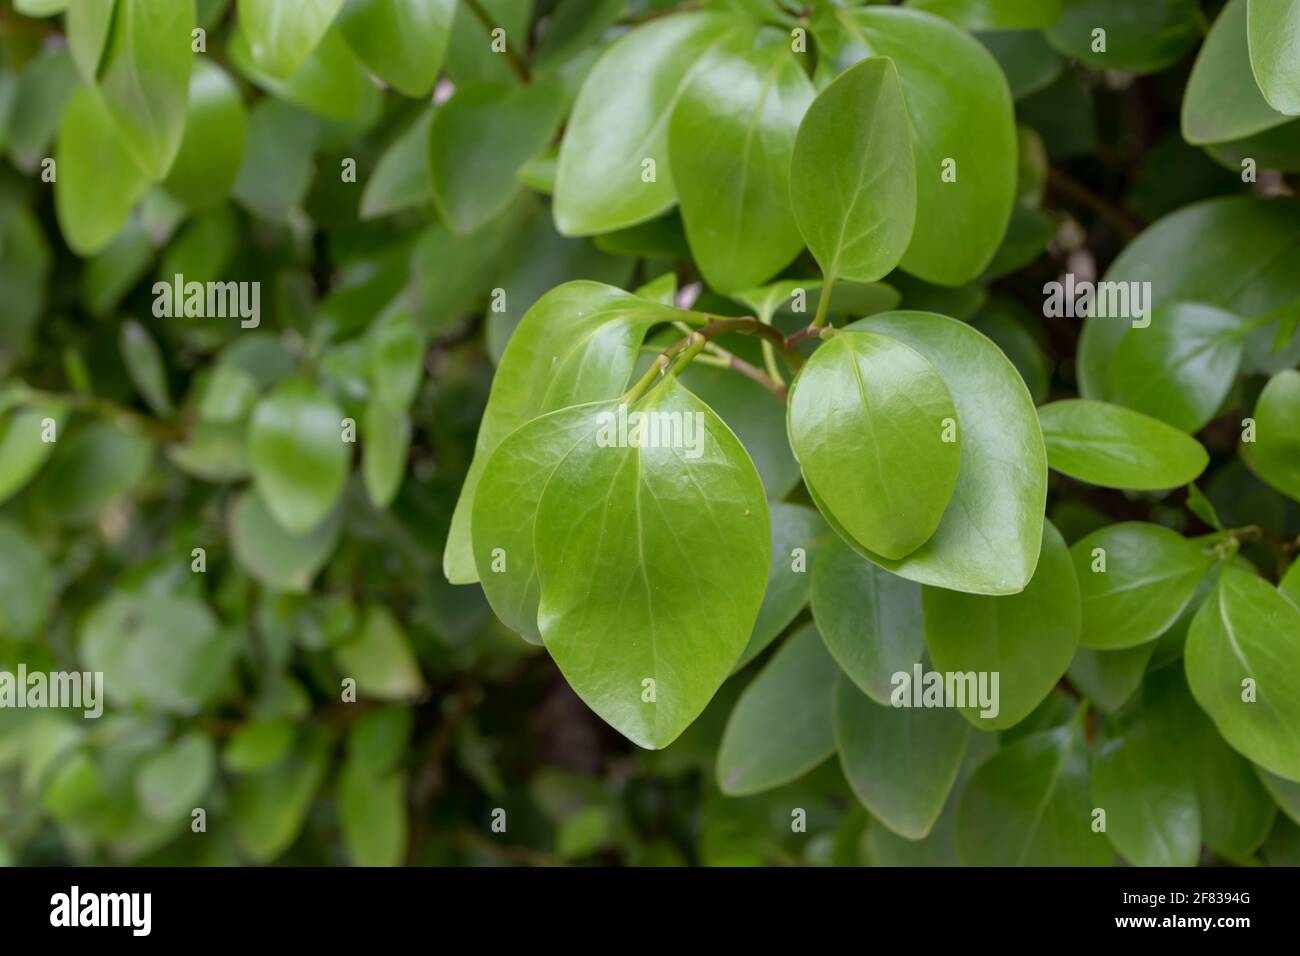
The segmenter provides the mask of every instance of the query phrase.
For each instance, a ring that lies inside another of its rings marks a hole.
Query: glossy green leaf
[[[1268,103],[1279,112],[1292,116],[1300,115],[1300,3],[1295,0],[1249,0],[1247,11],[1249,58],[1254,75]]]
[[[373,773],[363,766],[349,762],[340,774],[338,794],[344,843],[354,864],[369,867],[400,865],[406,856],[409,824],[406,798],[407,778],[404,772],[394,771],[382,776]]]
[[[668,156],[668,121],[675,105],[693,75],[711,60],[717,50],[754,29],[742,19],[726,13],[700,12],[656,19],[630,30],[604,52],[586,78],[575,103],[560,150],[555,191],[554,215],[559,232],[567,237],[615,230],[648,220],[672,206],[677,197]]]
[[[859,800],[869,809],[874,819],[901,836],[917,841],[927,836],[939,816],[954,785],[972,730],[952,709],[883,705],[865,695],[843,674],[835,687],[835,742],[843,771]]]
[[[961,459],[961,437],[954,401],[943,378],[923,355],[896,339],[870,332],[841,332],[819,347],[797,377],[789,399],[789,433],[806,481],[822,506],[856,544],[894,561],[907,556],[932,537],[954,493]]]
[[[1194,866],[1199,859],[1201,842],[1199,805],[1192,775],[1175,753],[1147,728],[1138,724],[1101,746],[1092,769],[1092,802],[1106,813],[1106,837],[1126,860],[1137,866]]]
[[[395,498],[405,476],[411,433],[411,421],[405,412],[394,409],[373,398],[366,406],[361,427],[361,436],[363,444],[362,467],[363,482],[372,503],[381,508],[387,507]]]
[[[190,81],[185,132],[176,157],[163,183],[164,188],[194,210],[209,209],[222,203],[234,187],[242,164],[247,136],[247,118],[238,88],[228,73],[201,57],[195,59]]]
[[[1034,30],[1052,26],[1061,15],[1063,0],[907,0],[907,6],[942,17],[970,30],[1012,29],[1021,30]]]
[[[343,5],[345,0],[302,0],[288,5],[275,0],[238,0],[239,23],[248,40],[248,45],[254,62],[269,75],[286,81],[297,72],[320,42]]]
[[[811,595],[813,615],[826,646],[847,677],[880,706],[888,705],[893,687],[892,676],[901,671],[911,674],[913,664],[921,660],[925,638],[920,585],[878,568],[854,551],[836,535],[823,545],[812,568]]]
[[[788,264],[804,248],[791,205],[791,176],[800,177],[800,167],[790,168],[799,124],[815,92],[785,33],[763,32],[757,45],[720,57],[695,72],[673,109],[668,126],[668,150],[674,183],[680,197],[682,216],[695,260],[710,287],[723,291],[759,285]]]
[[[1086,483],[1106,487],[1139,490],[1161,490],[1184,485],[1196,479],[1208,465],[1208,456],[1204,448],[1194,439],[1161,421],[1117,405],[1082,399],[1070,399],[1052,403],[1038,409],[1050,466],[1055,470]]]
[[[717,783],[724,794],[739,796],[762,792],[796,779],[829,757],[835,750],[832,701],[838,670],[822,643],[815,626],[807,624],[791,635],[745,690],[731,713],[717,754]]]
[[[457,3],[453,0],[354,0],[344,6],[338,21],[343,35],[354,52],[370,71],[406,96],[423,97],[431,91],[442,67]]]
[[[1268,583],[1244,571],[1227,568],[1220,577],[1218,588],[1197,614],[1187,638],[1185,662],[1189,685],[1198,703],[1208,713],[1228,743],[1255,763],[1287,779],[1300,780],[1300,741],[1294,732],[1300,718],[1300,611]]]
[[[334,508],[342,492],[348,473],[350,451],[343,439],[343,414],[330,397],[314,382],[298,378],[281,384],[259,402],[250,421],[249,451],[256,487],[274,518],[288,533],[305,534],[318,527]]]
[[[1058,50],[1098,68],[1135,73],[1152,73],[1165,68],[1180,58],[1199,40],[1204,27],[1197,0],[1145,0],[1137,4],[1126,0],[1064,0],[1062,16],[1047,32],[1048,38]],[[1095,30],[1104,30],[1104,36],[1096,35]]]
[[[333,30],[326,33],[295,72],[285,78],[263,71],[249,50],[249,41],[244,32],[238,31],[231,36],[227,48],[230,60],[244,76],[270,94],[322,116],[346,122],[365,123],[378,113],[380,102],[379,91],[338,32]]]
[[[1235,383],[1245,346],[1244,322],[1235,315],[1213,307],[1189,304],[1174,304],[1153,311],[1148,328],[1131,328],[1121,341],[1107,372],[1105,399],[1164,421],[1186,432],[1195,434],[1215,416]]]
[[[886,57],[872,57],[849,68],[816,97],[798,129],[790,169],[790,193],[797,225],[827,279],[879,280],[898,264],[912,237],[916,216],[917,176],[902,89],[894,62]],[[845,117],[861,118],[849,123]]]
[[[834,65],[841,68],[863,56],[889,56],[897,66],[911,127],[917,189],[916,226],[900,267],[926,281],[944,285],[961,285],[980,275],[997,251],[1011,213],[1015,193],[1017,144],[1012,103],[1006,80],[992,55],[964,30],[935,16],[908,9],[879,6],[860,8],[822,6],[817,15],[833,22],[829,28],[846,43],[834,55]]]
[[[950,390],[961,429],[961,465],[953,497],[934,536],[914,553],[897,562],[872,554],[865,555],[895,574],[925,584],[983,594],[1017,593],[1028,584],[1038,560],[1047,483],[1046,458],[1036,413],[1024,384],[1014,367],[987,338],[963,323],[937,315],[911,312],[894,312],[866,319],[848,328],[895,337],[922,354],[937,369]]]
[[[545,84],[486,84],[460,87],[453,96],[435,112],[430,130],[428,155],[433,199],[444,222],[457,234],[470,234],[500,214],[523,187],[516,174],[525,162],[548,145],[560,123],[562,104],[558,88]]]
[[[930,587],[923,588],[922,599],[927,647],[935,669],[946,674],[972,674],[983,682],[992,706],[980,699],[961,708],[962,715],[981,729],[1004,729],[1016,725],[1041,703],[1067,670],[1077,648],[1081,626],[1080,591],[1068,549],[1056,528],[1045,522],[1041,555],[1033,578],[1022,593],[1004,596],[972,595]]]
[[[553,473],[539,504],[534,538],[541,593],[538,622],[545,645],[577,694],[599,715],[640,746],[655,749],[669,745],[702,710],[744,650],[761,602],[770,560],[768,510],[761,482],[742,446],[716,415],[670,377],[634,405],[634,410],[681,415],[682,436],[690,421],[692,441],[685,450],[671,447],[600,447],[597,435],[577,446]],[[592,503],[575,511],[574,502]],[[604,598],[591,600],[597,588]]]
[[[1255,438],[1253,445],[1243,445],[1243,454],[1253,471],[1271,486],[1300,502],[1300,371],[1287,370],[1278,373],[1267,384],[1257,400],[1254,412]]]
[[[328,518],[308,533],[292,534],[281,527],[259,494],[250,490],[237,500],[230,512],[230,536],[236,560],[257,580],[274,590],[299,593],[308,591],[313,579],[332,554],[338,541],[340,524],[337,514]]]
[[[335,662],[343,677],[355,679],[358,697],[392,700],[417,697],[424,692],[424,681],[401,624],[387,607],[375,604],[367,608],[359,632],[348,642],[335,650]]]
[[[84,258],[105,248],[127,221],[134,206],[148,188],[148,181],[120,141],[97,94],[91,89],[82,87],[73,95],[65,110],[56,155],[58,179],[55,185],[55,205],[61,230],[69,247]],[[104,182],[113,182],[113,189],[103,189]]]
[[[996,753],[977,769],[963,792],[957,819],[961,860],[969,866],[1108,866],[1114,857],[1105,835],[1091,830],[1092,808],[1088,762],[1081,734],[1076,726],[1068,725],[1026,736]]]
[[[524,317],[504,352],[479,430],[473,460],[458,499],[444,555],[444,572],[451,583],[470,583],[477,580],[470,537],[471,513],[477,483],[490,455],[511,431],[530,420],[553,409],[616,397],[627,387],[644,334],[654,324],[682,319],[683,313],[599,283],[580,281],[564,284],[542,297]]]
[[[200,804],[213,779],[215,770],[215,749],[211,740],[200,732],[193,731],[178,739],[164,750],[146,760],[139,769],[135,783],[137,798],[144,809],[156,819],[169,821],[188,816],[191,810]]]
[[[1215,143],[1241,139],[1281,125],[1289,118],[1271,107],[1257,84],[1248,52],[1248,0],[1229,0],[1212,27],[1198,56],[1184,94],[1181,118],[1182,132],[1187,141],[1194,144]]]
[[[66,18],[66,29],[69,52],[78,72],[86,84],[93,84],[98,77],[117,9],[118,0],[69,0]]]
[[[1159,525],[1128,521],[1101,529],[1076,542],[1070,549],[1082,596],[1083,626],[1080,642],[1084,647],[1102,650],[1124,649],[1153,641],[1171,627],[1188,605],[1200,581],[1215,563],[1215,556],[1207,548]]]

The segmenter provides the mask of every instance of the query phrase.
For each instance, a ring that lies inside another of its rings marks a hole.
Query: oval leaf
[[[1038,409],[1050,467],[1077,480],[1098,486],[1132,490],[1163,490],[1187,484],[1195,480],[1208,464],[1208,454],[1196,440],[1161,421],[1116,405],[1083,399],[1055,402]]]

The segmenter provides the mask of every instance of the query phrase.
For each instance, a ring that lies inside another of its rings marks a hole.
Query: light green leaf
[[[1131,328],[1121,341],[1107,372],[1105,399],[1162,420],[1190,434],[1199,431],[1215,416],[1235,383],[1245,347],[1245,325],[1239,317],[1217,308],[1191,304],[1172,304],[1153,311],[1148,328]]]
[[[340,521],[336,513],[306,534],[294,534],[284,530],[274,518],[260,495],[253,489],[240,496],[230,511],[230,538],[236,559],[254,578],[273,590],[302,593],[309,590],[312,580],[333,553],[339,537]]]
[[[1105,835],[1091,830],[1092,808],[1087,755],[1079,728],[1072,724],[1026,736],[996,753],[977,769],[963,792],[958,815],[959,848],[963,863],[974,866],[1108,866],[1114,857]]]
[[[1199,858],[1201,841],[1199,805],[1192,775],[1176,755],[1148,727],[1137,723],[1103,745],[1096,758],[1092,775],[1092,802],[1106,813],[1106,836],[1115,848],[1129,863],[1138,866],[1195,866]]]
[[[879,705],[890,703],[893,675],[901,670],[911,674],[912,665],[922,659],[925,638],[920,585],[882,570],[856,553],[836,535],[823,545],[812,568],[811,597],[813,615],[826,646],[847,677]]]
[[[405,475],[411,432],[411,422],[405,411],[395,410],[373,397],[366,406],[360,431],[363,443],[362,474],[365,488],[373,504],[379,508],[386,508],[396,496]]]
[[[275,0],[238,0],[239,21],[242,32],[247,36],[249,49],[254,62],[271,77],[286,81],[295,74],[322,40],[345,0],[301,0],[288,4]]]
[[[220,205],[233,189],[241,168],[247,136],[247,118],[238,88],[227,72],[201,57],[194,60],[190,81],[185,131],[175,160],[163,183],[165,189],[194,210],[204,210]]]
[[[1129,0],[1065,0],[1061,18],[1047,32],[1048,39],[1058,50],[1098,68],[1134,73],[1154,73],[1179,60],[1200,38],[1203,30],[1203,19],[1196,0],[1142,0],[1136,4]],[[1095,30],[1104,30],[1104,42],[1095,34]]]
[[[912,238],[917,212],[917,176],[902,89],[894,62],[886,57],[872,57],[850,67],[816,97],[800,125],[791,160],[791,198],[798,227],[828,281],[843,278],[869,282],[882,278],[897,265]]]
[[[1072,399],[1054,402],[1038,409],[1050,467],[1077,480],[1098,486],[1134,490],[1162,490],[1184,485],[1196,479],[1208,465],[1208,454],[1195,439],[1158,420],[1120,406],[1086,399]]]
[[[376,399],[392,410],[404,410],[411,404],[423,379],[425,352],[425,337],[417,326],[408,309],[400,305],[388,310],[371,325],[368,331],[368,368],[371,388]]]
[[[967,32],[937,17],[909,9],[884,6],[853,8],[821,5],[813,25],[819,36],[827,36],[819,27],[820,20],[841,45],[826,62],[839,70],[863,56],[889,56],[897,67],[911,125],[917,189],[916,227],[901,263],[902,269],[927,281],[952,287],[971,281],[982,273],[1000,246],[1014,204],[1018,150],[1012,102],[1004,75],[992,55]],[[945,181],[945,165],[955,173],[956,181]]]
[[[335,649],[335,662],[343,677],[355,679],[359,696],[384,700],[406,699],[420,696],[425,690],[424,681],[401,624],[385,606],[373,604],[367,608],[358,634],[351,641]]]
[[[1300,3],[1295,0],[1248,0],[1248,30],[1250,61],[1254,75],[1266,99],[1274,109],[1292,116],[1300,114]]]
[[[1216,561],[1213,553],[1196,542],[1159,525],[1136,522],[1127,522],[1106,527],[1074,543],[1071,553],[1082,596],[1083,626],[1080,642],[1083,646],[1101,650],[1125,649],[1153,641],[1171,627],[1190,602],[1198,584]]]
[[[897,575],[926,584],[981,594],[1011,594],[1027,586],[1038,560],[1047,484],[1047,462],[1037,416],[1025,386],[1013,365],[987,338],[965,324],[939,315],[913,312],[892,312],[866,319],[847,328],[895,337],[922,354],[939,372],[951,392],[961,430],[961,466],[952,499],[934,536],[915,552],[898,562],[869,553],[864,555]]]
[[[1255,443],[1242,445],[1243,456],[1256,474],[1274,488],[1300,502],[1300,371],[1286,369],[1274,376],[1259,395],[1254,411]]]
[[[672,112],[668,127],[668,148],[674,183],[680,198],[683,220],[695,260],[710,287],[723,291],[759,285],[791,262],[804,246],[791,207],[791,169],[796,132],[815,91],[785,33],[763,31],[756,47],[742,46],[695,71]]]
[[[832,696],[838,671],[813,625],[806,625],[791,635],[743,692],[729,718],[717,755],[717,783],[724,794],[740,796],[762,792],[800,778],[835,752],[835,738],[832,715]]]
[[[1231,746],[1256,764],[1287,779],[1300,780],[1300,740],[1295,731],[1300,724],[1300,611],[1269,584],[1246,572],[1227,567],[1220,577],[1218,587],[1194,618],[1185,649],[1186,672],[1193,695]]]
[[[457,5],[455,0],[351,0],[339,15],[339,26],[350,47],[368,69],[404,95],[418,98],[429,94],[441,70]]]
[[[406,856],[409,824],[406,796],[407,778],[403,771],[394,771],[381,776],[349,760],[340,775],[338,795],[344,844],[354,865],[367,867],[398,866]]]
[[[562,104],[559,88],[548,84],[480,84],[460,87],[434,114],[429,137],[429,165],[434,201],[444,222],[457,234],[470,234],[499,215],[523,188],[516,175],[524,163],[548,145],[561,121]]]
[[[347,478],[350,455],[348,446],[343,440],[343,413],[334,402],[314,381],[294,378],[277,386],[258,403],[250,422],[249,451],[255,484],[271,514],[284,530],[294,534],[307,534],[323,523],[339,499]]]
[[[328,31],[296,71],[286,77],[273,76],[260,68],[249,51],[249,40],[241,29],[230,37],[227,50],[231,63],[248,79],[271,95],[325,117],[364,125],[377,115],[381,98],[377,88],[337,31]]]
[[[726,13],[700,12],[657,18],[626,33],[605,51],[586,78],[575,103],[560,150],[556,183],[554,213],[557,226],[562,235],[573,236],[607,232],[650,220],[673,205],[677,197],[668,157],[668,121],[675,104],[695,72],[703,68],[723,45],[754,30],[745,20]],[[654,179],[646,182],[651,170],[644,161],[652,161]]]
[[[686,450],[658,447],[601,447],[595,434],[566,457],[551,477],[539,505],[534,537],[541,594],[538,623],[545,645],[577,694],[600,716],[638,745],[652,749],[667,746],[698,716],[744,650],[762,599],[770,558],[768,510],[760,479],[741,445],[717,416],[670,376],[634,405],[636,411],[685,415],[695,437]]]
[[[256,773],[271,769],[277,765],[290,753],[297,736],[297,729],[292,721],[285,719],[264,719],[245,722],[228,738],[222,754],[222,765],[229,771],[236,773]]]
[[[1078,645],[1081,621],[1079,586],[1066,544],[1052,524],[1044,523],[1042,553],[1032,580],[1022,593],[1005,596],[972,595],[930,587],[923,588],[922,595],[927,648],[937,672],[984,675],[994,701],[986,717],[980,701],[961,708],[962,715],[980,729],[1009,729],[1030,714],[1048,695],[1067,670]]]
[[[88,257],[103,249],[126,223],[134,206],[147,190],[149,182],[121,143],[104,106],[93,89],[82,87],[72,97],[65,108],[56,155],[58,177],[55,187],[55,205],[60,227],[67,245],[78,255]],[[113,183],[113,189],[104,189],[105,182]]]
[[[67,7],[66,30],[69,52],[78,72],[86,84],[93,84],[98,77],[112,27],[118,0],[69,0]]]
[[[215,768],[215,749],[210,739],[199,732],[193,730],[175,741],[165,749],[147,759],[141,766],[135,779],[135,792],[140,805],[153,817],[159,820],[169,821],[188,816],[192,809],[199,806],[213,779]]]
[[[300,749],[292,757],[266,772],[240,778],[233,786],[231,795],[235,837],[240,849],[256,862],[264,863],[272,861],[287,849],[298,836],[329,765],[329,744],[321,735],[308,735]]]
[[[933,536],[956,487],[961,456],[961,438],[954,401],[941,375],[922,354],[893,338],[869,332],[841,332],[819,347],[798,375],[789,398],[789,437],[808,485],[817,495],[818,504],[857,545],[895,561],[906,557]]]
[[[0,502],[6,500],[27,484],[40,469],[57,446],[55,441],[43,441],[46,418],[54,424],[53,436],[57,439],[64,419],[63,410],[57,405],[40,405],[31,407],[19,408],[0,418]]]
[[[1248,0],[1229,0],[1212,27],[1198,56],[1188,81],[1182,104],[1181,125],[1184,138],[1192,144],[1218,143],[1242,139],[1286,123],[1289,117],[1271,107],[1257,83],[1248,51]],[[1278,6],[1290,0],[1279,0]]]
[[[1300,608],[1300,558],[1293,562],[1279,584],[1279,591],[1296,606]]]
[[[477,581],[470,535],[472,506],[478,481],[490,455],[511,431],[543,413],[572,405],[614,398],[626,388],[644,335],[653,324],[684,319],[689,315],[600,283],[577,281],[564,284],[544,295],[526,314],[510,340],[497,371],[476,442],[474,457],[455,509],[444,557],[444,571],[449,581],[456,584]]]
[[[969,724],[948,708],[902,707],[883,705],[865,695],[842,673],[835,688],[835,742],[844,774],[855,793],[874,818],[899,835],[915,841],[926,837],[938,818],[953,787],[972,731]]]

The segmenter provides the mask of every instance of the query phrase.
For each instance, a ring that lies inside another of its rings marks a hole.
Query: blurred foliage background
[[[402,76],[399,52],[335,23],[312,54],[314,68],[280,80],[253,64],[229,0],[198,0],[207,49],[195,62],[182,157],[166,178],[124,191],[111,174],[119,158],[93,127],[67,127],[88,80],[66,35],[63,0],[0,2],[0,659],[0,670],[105,670],[108,709],[98,722],[68,712],[0,710],[0,861],[11,863],[320,864],[759,864],[952,862],[951,813],[928,844],[911,844],[870,823],[832,760],[790,786],[745,799],[722,797],[713,778],[716,751],[728,713],[761,661],[726,683],[704,716],[665,752],[640,752],[585,709],[544,655],[497,624],[477,586],[451,587],[441,575],[442,547],[497,358],[525,309],[551,286],[584,277],[633,289],[669,273],[678,288],[698,281],[677,214],[590,240],[560,237],[548,209],[554,147],[528,161],[505,208],[467,234],[451,230],[433,204],[424,151],[434,108],[456,85],[517,82],[520,65],[563,88],[566,108],[601,49],[628,27],[674,6],[657,0],[484,0],[446,4],[446,58]],[[1221,4],[1187,6],[1187,31],[1160,31],[1160,60],[1119,73],[1062,52],[1038,30],[980,34],[1007,71],[1021,126],[1021,200],[1000,258],[978,282],[952,290],[891,276],[902,304],[971,320],[1014,358],[1036,399],[1072,393],[1078,323],[1041,320],[1041,287],[1064,271],[1096,276],[1146,223],[1195,200],[1234,193],[1290,193],[1300,158],[1294,123],[1273,139],[1260,183],[1243,183],[1234,146],[1192,147],[1179,134],[1179,105],[1199,40]],[[322,490],[330,516],[307,535],[284,531],[250,483],[249,423],[286,382],[310,383],[309,403],[359,423],[340,493]],[[1287,538],[1300,534],[1300,511],[1236,462],[1231,422],[1201,436],[1216,458],[1203,487],[1229,526],[1260,524]],[[1115,519],[1154,518],[1189,533],[1204,529],[1181,506],[1055,480],[1049,515],[1071,541]],[[153,285],[179,274],[191,281],[260,282],[260,325],[242,329],[238,318],[157,318]],[[1296,828],[1280,815],[1262,856],[1295,860]],[[66,208],[42,173],[50,156],[70,193]],[[409,446],[373,450],[366,433],[405,435]],[[510,56],[490,50],[491,25],[506,27]],[[705,291],[702,301],[722,314],[746,311]],[[36,441],[43,419],[57,422],[57,443]],[[356,678],[358,702],[341,701],[341,679]],[[1036,725],[1048,726],[1064,703],[1053,696]],[[1262,568],[1276,561],[1262,543],[1248,544]],[[806,810],[806,833],[791,828],[794,809]],[[495,289],[505,290],[505,311],[490,310]],[[495,811],[505,811],[506,832],[492,832]],[[204,808],[206,829],[195,833],[194,808]],[[805,260],[790,275],[815,275]]]

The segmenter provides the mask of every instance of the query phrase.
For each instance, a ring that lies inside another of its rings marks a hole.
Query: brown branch
[[[1131,239],[1143,231],[1145,225],[1059,169],[1052,167],[1048,169],[1048,184],[1057,193],[1092,210],[1127,239]]]
[[[530,82],[530,73],[527,65],[511,45],[507,36],[505,43],[505,55],[511,68],[521,82],[526,83]],[[464,0],[465,4],[480,23],[487,31],[490,37],[493,30],[499,28],[499,24],[495,23],[477,0]]]

